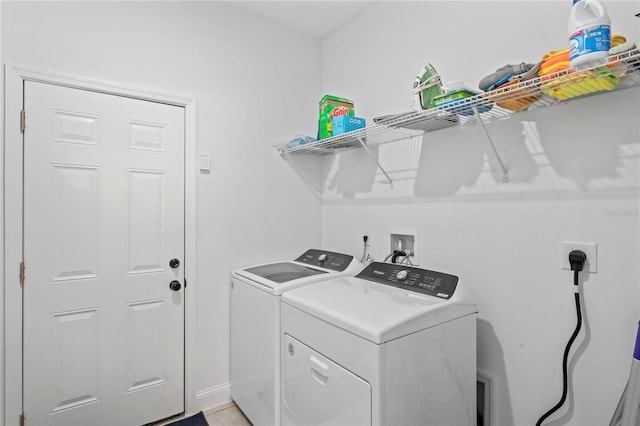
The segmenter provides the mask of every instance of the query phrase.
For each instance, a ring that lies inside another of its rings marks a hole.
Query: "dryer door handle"
[[[330,370],[329,366],[325,363],[313,356],[309,356],[309,361],[310,369],[312,370],[312,374],[324,384],[328,380],[329,376]]]

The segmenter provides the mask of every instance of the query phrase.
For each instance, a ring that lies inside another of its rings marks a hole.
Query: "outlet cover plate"
[[[397,239],[399,238],[403,239],[407,238],[404,248],[413,250],[414,254],[411,258],[411,263],[415,266],[420,266],[419,251],[419,230],[415,227],[395,226],[391,229],[389,229],[389,235],[390,253],[397,247]]]
[[[587,260],[585,264],[585,271],[589,271],[591,273],[597,273],[597,243],[585,242],[578,242],[564,241],[561,243],[562,249],[561,265],[563,270],[571,270],[568,258],[570,252],[574,250],[582,250],[587,256]]]

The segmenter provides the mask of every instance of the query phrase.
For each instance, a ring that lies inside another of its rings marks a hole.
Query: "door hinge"
[[[20,111],[20,127],[21,133],[23,133],[25,132],[26,122],[26,116],[25,111],[24,109]]]
[[[25,274],[25,270],[26,268],[24,262],[21,262],[20,265],[20,273],[19,271],[20,284],[21,288],[24,284],[26,275]]]
[[[185,277],[184,282],[184,286],[186,290],[187,284],[187,280]]]
[[[25,421],[26,419],[24,413],[21,413],[19,421],[20,426],[25,426]]]

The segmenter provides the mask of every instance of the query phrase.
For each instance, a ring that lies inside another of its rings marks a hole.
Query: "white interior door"
[[[184,288],[174,291],[169,287],[172,280],[184,285],[184,111],[181,107],[27,81],[24,94],[27,123],[24,138],[24,261],[26,267],[24,295],[24,410],[28,425],[140,425],[184,412]],[[179,259],[179,267],[170,267],[170,259]]]

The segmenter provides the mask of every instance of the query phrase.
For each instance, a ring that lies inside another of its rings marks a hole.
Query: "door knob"
[[[178,291],[180,290],[182,286],[180,282],[176,280],[172,280],[169,285],[170,289],[174,291]]]
[[[174,258],[170,260],[169,264],[170,268],[174,269],[179,267],[180,266],[180,262],[179,259],[175,258]]]

